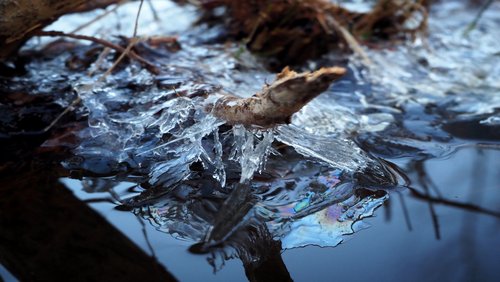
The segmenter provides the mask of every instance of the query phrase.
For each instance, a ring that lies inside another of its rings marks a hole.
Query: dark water
[[[498,274],[500,220],[498,213],[500,198],[499,181],[500,153],[496,150],[465,148],[447,158],[426,161],[422,164],[429,182],[437,188],[442,198],[432,202],[438,225],[437,230],[433,222],[428,200],[417,198],[407,190],[391,193],[388,201],[367,221],[372,227],[357,233],[335,248],[321,248],[312,246],[284,251],[282,257],[291,277],[296,281],[328,281],[340,279],[348,281],[365,281],[369,279],[388,281],[423,281],[495,281]],[[87,204],[106,219],[107,223],[94,224],[90,229],[80,222],[66,222],[53,228],[59,229],[49,237],[73,228],[73,224],[83,237],[96,237],[103,240],[101,233],[106,233],[108,223],[116,228],[148,255],[152,255],[180,281],[246,281],[244,270],[240,259],[226,261],[225,266],[215,274],[204,256],[192,254],[186,250],[193,242],[176,240],[167,234],[159,232],[148,223],[129,212],[117,211],[113,203],[99,202]],[[28,237],[13,234],[21,245],[36,240],[42,241],[44,228],[36,224],[59,224],[55,221],[43,221],[38,219],[46,212],[37,209],[29,194],[29,188],[18,184],[12,189],[18,189],[18,196],[7,193],[4,197],[17,204],[15,208],[2,201],[2,226],[9,228],[4,218],[13,218],[23,224],[26,216],[31,218],[33,226],[24,230],[32,232]],[[48,183],[49,189],[67,189],[80,200],[109,198],[109,193],[84,193],[81,181],[65,178]],[[94,257],[95,248],[107,248],[106,245],[95,245],[90,242],[82,245],[68,257]],[[52,259],[57,259],[59,252],[64,253],[67,246],[53,246]],[[424,191],[416,174],[409,170],[416,190]],[[16,281],[7,270],[2,268],[1,273],[5,281]],[[118,193],[127,189],[133,183],[123,183],[114,188]],[[85,267],[76,260],[71,262],[75,268]],[[57,213],[69,214],[73,212],[55,208]],[[406,204],[409,221],[406,219],[402,201]],[[110,277],[118,276],[109,265]],[[22,252],[29,248],[18,247],[14,252]],[[43,246],[33,247],[43,255]],[[47,204],[42,203],[41,209],[51,209]],[[70,215],[69,221],[82,219]],[[134,256],[132,266],[140,261]],[[433,189],[432,193],[435,200],[439,197]],[[118,255],[127,257],[130,250]],[[114,233],[104,235],[116,239]],[[78,206],[75,212],[81,212],[82,207]],[[496,215],[490,215],[488,211],[494,211]],[[42,189],[40,184],[32,186]],[[34,177],[32,172],[26,177]],[[2,234],[5,241],[5,229]],[[76,240],[70,236],[67,240]],[[113,260],[122,260],[114,256]],[[436,239],[436,231],[440,238]]]
[[[274,76],[237,44],[215,44],[222,27],[189,27],[194,15],[193,9],[157,4],[180,20],[177,26],[162,25],[165,33],[179,32],[182,50],[155,49],[146,43],[139,45],[137,52],[160,65],[163,73],[154,77],[132,62],[123,65],[105,81],[87,74],[102,47],[55,43],[39,52],[28,51],[27,73],[0,77],[0,276],[7,281],[89,280],[220,281],[272,280],[319,281],[497,281],[499,276],[500,246],[500,195],[499,58],[495,38],[500,29],[494,14],[500,7],[493,5],[474,34],[483,44],[475,46],[472,39],[459,36],[459,28],[473,16],[455,1],[441,4],[432,15],[429,47],[418,42],[389,50],[367,49],[376,69],[360,64],[356,59],[330,54],[303,68],[342,63],[349,71],[348,75],[293,117],[292,124],[267,130],[229,126],[204,111],[205,101],[226,93],[248,97]],[[42,130],[79,96],[83,103],[61,119],[48,133]],[[107,27],[124,33],[128,25],[110,24],[91,32],[106,33]],[[146,23],[139,29],[148,35],[159,22]],[[121,19],[135,14],[135,8],[123,7]],[[86,16],[67,19],[66,24],[80,24]],[[111,54],[103,61],[106,67],[115,59]],[[30,48],[40,47],[33,41]]]
[[[500,227],[498,218],[466,209],[435,203],[434,206],[439,226],[440,240],[436,239],[436,233],[429,209],[429,202],[412,196],[407,190],[398,195],[391,195],[388,205],[378,210],[376,217],[369,220],[372,227],[357,234],[351,240],[333,249],[306,248],[285,253],[284,257],[291,272],[299,281],[314,280],[329,281],[333,280],[362,281],[373,279],[379,281],[495,281],[498,274]],[[424,165],[429,177],[440,191],[443,197],[455,202],[468,203],[498,211],[499,197],[499,151],[479,151],[475,149],[463,149],[448,159],[427,161]],[[412,229],[408,230],[401,203],[402,198],[406,203]],[[314,258],[314,263],[304,263],[311,260],[302,260],[307,257]],[[416,182],[415,187],[420,187]]]
[[[366,281],[372,279],[379,281],[465,281],[495,281],[499,273],[498,267],[500,239],[500,221],[498,209],[500,201],[500,151],[465,148],[448,158],[427,161],[423,164],[428,177],[438,188],[443,198],[447,199],[456,204],[465,203],[496,212],[496,216],[487,215],[469,207],[459,207],[449,204],[433,203],[439,226],[440,239],[436,239],[436,233],[429,208],[429,201],[413,197],[409,191],[403,191],[392,194],[384,206],[377,210],[376,216],[367,220],[371,227],[356,234],[335,248],[321,248],[312,246],[284,251],[282,255],[291,277],[296,281]],[[145,226],[147,233],[147,238],[154,248],[157,258],[181,281],[197,281],[201,280],[214,281],[246,281],[240,260],[228,261],[223,269],[215,275],[203,257],[190,254],[186,250],[190,243],[181,244],[147,225],[141,226],[133,215],[113,211],[111,204],[91,204],[112,223],[146,251],[150,251],[142,231]],[[82,199],[89,198],[89,194],[82,193],[79,182],[68,180],[67,185]],[[406,221],[401,200],[406,204],[410,221]],[[422,189],[417,180],[413,179],[416,188]],[[173,253],[177,254],[175,260],[170,259]]]

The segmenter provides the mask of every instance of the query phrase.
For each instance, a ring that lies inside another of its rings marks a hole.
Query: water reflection
[[[32,151],[32,160],[9,160],[0,169],[0,190],[2,194],[0,201],[0,248],[1,252],[0,261],[14,276],[22,281],[46,281],[59,280],[86,281],[111,280],[140,280],[146,277],[155,281],[173,281],[177,280],[153,258],[147,255],[126,237],[114,228],[98,214],[77,198],[60,182],[59,178],[68,174],[57,163],[60,159],[60,152],[55,151],[43,154]],[[26,154],[30,148],[24,148]]]
[[[187,32],[190,20],[184,20],[180,50],[158,50],[147,41],[136,48],[144,57],[156,58],[165,71],[156,78],[133,65],[121,68],[104,84],[71,69],[60,75],[61,66],[80,62],[82,54],[101,47],[72,45],[74,54],[51,54],[57,44],[44,50],[46,56],[29,62],[26,75],[12,79],[0,77],[2,130],[1,198],[2,240],[2,262],[17,278],[31,280],[30,273],[52,278],[77,273],[83,277],[116,279],[118,275],[137,270],[138,279],[155,272],[160,279],[173,279],[168,273],[90,209],[70,195],[56,179],[65,176],[80,179],[84,190],[97,196],[85,201],[92,206],[117,207],[101,212],[114,224],[124,220],[127,225],[123,230],[137,245],[146,237],[146,250],[157,256],[164,266],[177,265],[176,271],[196,263],[193,257],[176,261],[189,248],[200,253],[218,270],[232,258],[241,259],[248,280],[260,280],[273,276],[277,280],[329,280],[333,275],[340,280],[424,280],[495,280],[498,257],[498,180],[500,176],[498,160],[498,79],[497,21],[492,13],[488,14],[473,38],[490,44],[480,44],[448,33],[465,23],[446,14],[457,10],[443,2],[431,23],[434,54],[420,44],[370,52],[381,71],[371,73],[376,78],[369,84],[364,68],[351,63],[349,76],[294,116],[293,125],[269,131],[227,126],[203,112],[203,102],[208,95],[220,95],[220,89],[243,96],[255,93],[269,74],[246,53],[237,55],[238,45],[207,44],[215,32],[209,27],[197,27]],[[51,132],[37,132],[73,101],[75,93],[81,96],[84,107],[67,120],[81,120]],[[72,148],[71,157],[50,157],[23,165],[21,160],[32,160],[41,150],[53,154],[61,148]],[[385,224],[380,216],[369,220],[375,227],[352,237],[352,233],[366,227],[367,220],[381,204],[390,220]],[[342,244],[335,249],[297,248],[308,245],[335,246],[353,237],[349,244]],[[59,99],[48,107],[37,107],[51,94]],[[136,214],[162,232],[153,233],[149,224],[137,226]],[[473,150],[476,140],[488,141],[482,152]],[[398,163],[402,169],[376,157],[374,152]],[[201,280],[188,270],[180,279]],[[405,178],[401,170],[407,173],[413,185],[402,188]],[[161,252],[170,235],[180,240],[169,241],[169,252]],[[38,133],[28,138],[17,129]],[[326,58],[321,64],[330,64],[339,58]],[[23,95],[27,89],[36,89],[36,95]],[[231,276],[241,278],[243,271],[233,271]],[[16,150],[28,142],[32,149]],[[125,180],[131,189],[120,190]],[[464,9],[457,9],[459,15],[467,14]],[[85,70],[92,61],[79,66]],[[65,169],[58,165],[64,158]],[[109,55],[105,63],[115,60]],[[174,13],[184,14],[179,7]],[[33,152],[42,142],[43,148]],[[431,159],[446,156],[451,159]]]
[[[353,230],[350,222],[342,240],[350,239],[349,244],[342,244],[334,249],[318,249],[313,247],[287,250],[282,258],[281,253],[286,246],[287,235],[279,240],[272,233],[274,222],[263,225],[243,211],[255,209],[256,203],[232,209],[234,215],[224,215],[225,223],[234,220],[242,225],[236,226],[219,227],[223,232],[217,236],[229,235],[224,244],[210,244],[208,261],[222,273],[233,273],[235,265],[229,264],[231,270],[220,269],[226,259],[239,258],[243,263],[247,279],[265,274],[267,269],[276,269],[275,275],[300,281],[311,279],[323,280],[332,273],[348,281],[377,277],[388,280],[397,280],[396,277],[407,277],[409,281],[417,281],[425,278],[451,280],[475,276],[489,282],[496,252],[488,246],[498,245],[498,224],[500,216],[498,186],[498,152],[489,150],[463,149],[449,159],[408,162],[399,164],[407,171],[413,185],[408,189],[397,189],[390,192],[387,200],[387,193],[359,190],[357,197],[377,201],[377,196],[385,200],[384,211],[390,212],[390,217],[383,217],[383,211],[379,211],[377,217],[367,220],[373,227],[366,231],[358,233],[352,240],[347,234]],[[227,211],[227,207],[222,208],[230,191],[215,196],[201,193],[202,188],[191,188],[199,191],[190,195],[184,189],[177,191],[175,196],[164,197],[135,210],[163,232],[170,232],[175,236],[192,244],[198,241],[204,242],[221,212]],[[293,235],[302,242],[313,239],[308,243],[317,244],[326,230],[341,230],[342,221],[334,220],[339,218],[339,206],[334,204],[297,220],[297,225],[303,225],[305,229],[295,227]],[[275,211],[290,217],[305,209],[312,198],[312,193],[305,193],[302,201],[279,207]],[[339,171],[329,170],[326,176],[315,176],[322,183],[327,183],[333,187],[342,183]],[[240,186],[240,200],[250,197],[265,199],[267,193],[246,194],[248,186]],[[445,264],[452,261],[465,267],[457,274],[446,270]],[[384,261],[389,269],[381,273],[373,261]],[[339,266],[329,266],[311,261],[337,261]],[[433,217],[439,225],[440,241],[435,240],[436,229]],[[159,259],[168,266],[170,257],[159,254]],[[362,264],[366,271],[357,273],[352,267]],[[328,236],[327,242],[334,245],[339,236]],[[161,236],[152,242],[153,248],[162,244]],[[182,211],[182,204],[175,208],[176,202],[190,202]],[[127,197],[133,189],[126,192],[123,188],[120,198]],[[420,265],[425,271],[417,271],[410,264]],[[407,215],[400,203],[401,199],[406,204]],[[477,191],[490,197],[473,196]],[[215,182],[209,182],[204,189],[210,189]],[[362,252],[370,254],[366,257],[355,255]],[[406,262],[405,266],[399,265],[401,258]],[[435,272],[434,276],[424,276],[431,271]],[[175,230],[184,230],[188,233],[171,232]],[[409,224],[413,227],[409,232],[405,227]],[[198,235],[191,239],[185,234]],[[479,191],[476,185],[481,185],[483,190]],[[433,213],[429,207],[429,203],[433,204]],[[254,212],[252,216],[263,216]],[[300,266],[296,260],[300,255]],[[233,204],[241,204],[233,199]],[[218,273],[215,277],[225,277]],[[452,246],[453,251],[447,251]]]
[[[310,248],[289,250],[284,255],[284,260],[288,267],[293,278],[298,281],[323,280],[334,273],[336,279],[348,281],[363,281],[375,278],[384,281],[400,281],[403,276],[406,281],[495,281],[497,276],[498,248],[500,241],[500,223],[499,162],[500,152],[495,150],[478,150],[474,148],[465,148],[446,159],[424,161],[422,165],[426,175],[440,191],[440,197],[431,189],[431,198],[425,196],[424,188],[418,182],[418,174],[413,165],[405,166],[400,159],[400,164],[404,167],[412,181],[412,186],[419,195],[414,194],[411,190],[404,190],[390,194],[389,198],[375,216],[368,220],[371,225],[370,229],[358,233],[346,244],[342,244],[333,249]],[[435,229],[429,207],[429,200],[433,203],[436,217],[439,224],[441,239],[436,241]],[[406,216],[401,203],[402,198],[408,211]],[[314,258],[314,263],[309,263],[305,258]],[[411,223],[411,231],[408,227],[407,216]],[[307,272],[300,271],[307,268]],[[364,271],[359,271],[360,266]]]
[[[238,184],[240,170],[228,170],[227,184],[224,188],[218,181],[211,176],[211,171],[200,169],[197,174],[171,187],[159,186],[152,186],[145,189],[138,186],[123,195],[117,195],[113,188],[114,179],[87,178],[82,181],[87,192],[98,192],[109,191],[113,199],[120,202],[120,210],[130,210],[146,219],[160,231],[168,233],[178,239],[191,241],[193,245],[190,250],[196,253],[209,253],[209,261],[215,269],[220,269],[226,259],[233,258],[240,258],[246,266],[250,262],[256,262],[269,256],[268,251],[277,248],[265,246],[280,246],[279,250],[301,247],[309,245],[334,246],[342,242],[344,238],[365,227],[363,219],[372,215],[375,209],[387,199],[387,192],[398,185],[397,178],[388,168],[385,172],[376,169],[378,174],[348,172],[322,165],[312,160],[305,159],[290,148],[283,147],[281,153],[288,157],[270,156],[265,169],[256,175],[252,181]],[[130,197],[134,192],[139,192],[137,196]]]

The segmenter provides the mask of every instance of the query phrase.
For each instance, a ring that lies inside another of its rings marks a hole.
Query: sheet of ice
[[[343,136],[334,135],[326,136],[314,135],[294,125],[287,125],[285,126],[280,126],[276,128],[276,139],[296,149],[300,153],[309,157],[315,158],[328,164],[335,168],[341,168],[350,171],[355,171],[364,168],[371,160],[353,141]]]
[[[304,171],[302,176],[293,174],[295,178],[284,180],[279,178],[268,184],[269,190],[260,191],[262,183],[239,184],[222,203],[212,197],[204,198],[199,190],[184,183],[171,194],[177,194],[143,208],[137,209],[137,213],[154,222],[158,229],[185,240],[200,241],[208,249],[224,241],[226,246],[232,246],[233,250],[216,248],[210,249],[216,253],[222,251],[226,254],[244,254],[248,248],[246,235],[241,233],[245,226],[257,226],[264,223],[271,238],[282,240],[283,248],[294,248],[310,245],[335,246],[354,233],[368,226],[362,219],[372,216],[375,210],[387,199],[388,195],[374,193],[361,196],[355,192],[358,188],[352,178],[352,174],[339,170],[324,170],[311,164],[289,160],[288,167],[308,166],[316,172]],[[282,181],[295,184],[294,188],[280,189]],[[277,159],[272,158],[268,160],[273,164]],[[188,197],[179,197],[178,193],[182,193]]]
[[[286,249],[302,247],[309,245],[314,245],[322,247],[330,247],[335,246],[343,242],[349,236],[369,226],[366,222],[362,221],[362,219],[373,215],[376,208],[383,204],[387,197],[380,198],[368,198],[354,200],[355,197],[341,203],[332,205],[322,210],[299,219],[290,223],[288,227],[290,231],[282,236],[282,247]],[[281,227],[282,231],[288,229]]]
[[[494,2],[482,16],[477,27],[467,34],[466,29],[473,20],[478,11],[469,9],[466,4],[458,1],[444,1],[432,4],[429,22],[428,38],[420,39],[415,42],[389,49],[371,49],[367,50],[369,58],[374,62],[373,69],[367,73],[372,82],[377,84],[377,94],[386,93],[387,100],[378,99],[377,104],[384,105],[396,104],[404,108],[405,104],[411,101],[417,101],[423,104],[438,103],[446,98],[448,105],[448,109],[464,115],[492,113],[494,109],[500,107],[500,97],[498,93],[500,89],[500,47],[498,40],[500,33],[497,16],[500,11],[500,3]]]

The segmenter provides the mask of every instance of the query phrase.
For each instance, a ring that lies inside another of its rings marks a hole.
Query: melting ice
[[[88,118],[88,127],[79,132],[80,142],[74,150],[75,158],[64,163],[68,169],[85,171],[92,175],[116,177],[109,181],[126,180],[137,183],[142,194],[122,200],[159,229],[180,239],[206,242],[208,247],[236,236],[248,225],[266,229],[274,239],[280,239],[285,249],[307,245],[334,246],[364,226],[362,219],[370,215],[388,196],[373,189],[389,189],[398,184],[373,153],[394,157],[417,154],[438,156],[446,154],[454,144],[452,136],[442,130],[442,125],[447,122],[441,112],[445,112],[458,119],[480,116],[482,126],[498,126],[500,56],[497,41],[500,36],[495,17],[500,8],[495,3],[468,37],[462,36],[462,27],[472,18],[462,5],[452,2],[434,4],[438,7],[431,14],[429,39],[387,50],[366,50],[374,63],[372,67],[361,66],[351,59],[350,75],[313,101],[293,117],[291,124],[269,129],[247,128],[239,125],[229,126],[205,111],[205,98],[229,94],[244,97],[250,96],[273,75],[262,68],[254,58],[236,45],[204,44],[217,36],[217,29],[204,26],[188,28],[195,19],[194,11],[175,8],[171,3],[157,6],[158,11],[182,16],[182,27],[176,30],[162,29],[169,24],[143,23],[139,30],[142,37],[154,33],[171,34],[177,32],[182,49],[176,52],[163,52],[156,62],[161,66],[162,74],[154,77],[133,63],[103,80],[76,73],[64,78],[51,76],[50,72],[57,73],[64,58],[29,67],[30,73],[26,78],[36,81],[67,80],[81,98]],[[127,23],[118,18],[134,18],[136,10],[130,4],[126,4],[118,10],[123,15],[114,19],[127,31]],[[105,30],[92,29],[84,31],[92,34],[106,34]],[[102,66],[110,66],[114,59],[109,55]],[[358,144],[370,149],[372,154],[365,152]],[[378,175],[367,182],[371,173]],[[230,217],[221,216],[226,210]],[[154,25],[159,29],[149,30]]]

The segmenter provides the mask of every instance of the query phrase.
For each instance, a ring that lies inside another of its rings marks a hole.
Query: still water
[[[456,203],[467,203],[497,212],[495,217],[467,208],[438,203],[434,203],[439,225],[440,239],[437,239],[427,200],[414,198],[409,191],[394,192],[385,205],[377,210],[376,215],[366,221],[371,225],[368,229],[361,231],[334,248],[321,248],[312,246],[284,251],[282,255],[291,277],[296,281],[365,281],[373,279],[377,281],[462,281],[495,281],[498,274],[498,266],[500,239],[500,224],[498,209],[500,201],[500,152],[493,150],[479,150],[475,148],[464,148],[447,158],[430,160],[423,163],[428,177],[441,192],[442,197]],[[141,223],[133,214],[114,210],[114,205],[109,203],[95,203],[89,205],[137,244],[146,252],[151,254],[151,245],[158,260],[163,264],[181,281],[246,281],[241,261],[236,259],[227,261],[225,266],[214,275],[213,269],[207,262],[205,257],[191,254],[187,250],[191,243],[177,240],[158,231],[146,222]],[[61,180],[82,200],[91,199],[99,195],[84,192],[79,181],[68,179]],[[401,201],[404,201],[408,210],[409,223],[405,218]],[[123,183],[114,188],[118,191],[126,189],[130,184]],[[421,188],[415,179],[415,188]]]
[[[155,9],[170,17],[154,21],[151,9],[143,11],[139,28],[141,35],[177,35],[181,49],[152,49],[148,42],[137,47],[143,56],[154,59],[163,71],[155,77],[134,63],[123,66],[105,80],[88,72],[100,74],[113,63],[113,56],[103,57],[100,67],[93,60],[103,47],[75,45],[70,52],[57,48],[67,43],[51,42],[50,48],[40,49],[47,41],[31,40],[25,50],[42,50],[28,62],[26,74],[1,78],[1,158],[0,169],[1,277],[8,281],[74,277],[85,280],[124,280],[237,281],[253,280],[344,281],[496,281],[500,256],[500,126],[498,114],[500,107],[500,74],[498,4],[493,4],[467,38],[462,30],[475,16],[460,0],[434,4],[429,21],[429,38],[389,48],[365,49],[373,64],[368,66],[353,56],[331,53],[302,67],[305,71],[340,63],[349,70],[346,76],[292,117],[290,124],[267,129],[228,125],[205,110],[207,103],[228,94],[247,98],[275,77],[238,43],[217,43],[222,26],[192,25],[197,16],[193,7],[180,7],[168,1],[153,1]],[[126,4],[112,12],[104,24],[90,26],[81,31],[90,35],[129,34],[132,21],[122,20],[135,17],[137,3]],[[78,97],[82,105],[63,118],[60,127],[50,133],[24,134],[46,125]],[[96,12],[63,18],[50,28],[69,31],[96,16]],[[166,24],[170,18],[178,18],[176,25]],[[353,5],[370,5],[361,1],[351,1]]]

